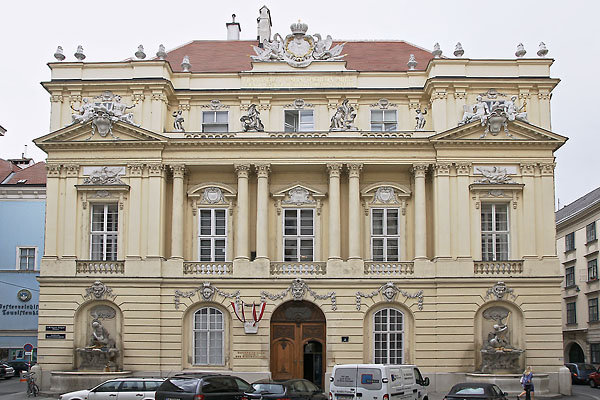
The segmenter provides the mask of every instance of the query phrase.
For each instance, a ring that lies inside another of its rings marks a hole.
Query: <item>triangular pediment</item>
[[[164,136],[140,127],[122,121],[113,122],[110,131],[101,135],[97,128],[92,125],[92,120],[82,124],[76,123],[65,127],[34,140],[37,145],[43,148],[45,145],[65,143],[96,143],[100,142],[104,143],[133,142],[164,142],[169,139]]]
[[[475,121],[437,134],[430,137],[431,142],[477,142],[484,144],[487,142],[504,142],[509,143],[538,142],[554,143],[557,148],[566,142],[567,138],[550,131],[528,123],[520,121],[509,121],[506,127],[507,131],[502,127],[497,133],[493,133],[479,122]]]

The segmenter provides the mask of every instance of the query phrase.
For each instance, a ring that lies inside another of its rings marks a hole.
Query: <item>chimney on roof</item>
[[[235,21],[236,15],[232,13],[232,22],[228,23],[226,23],[227,31],[227,40],[240,40],[240,36],[241,28],[239,23]]]
[[[265,6],[259,9],[259,16],[257,19],[257,39],[259,43],[259,47],[263,48],[263,44],[265,40],[270,42],[271,38],[271,29],[272,23],[270,14],[270,10]]]

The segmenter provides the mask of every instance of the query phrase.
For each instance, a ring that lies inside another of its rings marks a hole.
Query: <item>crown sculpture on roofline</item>
[[[345,43],[338,44],[332,47],[333,43],[332,37],[329,34],[324,40],[318,32],[313,35],[307,35],[308,25],[299,21],[290,26],[292,33],[287,35],[284,40],[278,32],[273,36],[273,40],[266,39],[258,46],[253,46],[256,55],[251,57],[253,61],[262,62],[278,62],[282,61],[286,62],[293,67],[305,67],[309,65],[314,61],[333,61],[342,59],[345,55],[341,54]]]

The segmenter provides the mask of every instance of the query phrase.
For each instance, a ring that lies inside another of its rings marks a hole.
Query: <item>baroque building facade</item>
[[[556,212],[556,227],[557,253],[561,262],[564,281],[562,286],[563,312],[564,358],[566,362],[577,363],[592,363],[597,367],[600,363],[600,317],[598,307],[600,288],[598,280],[598,249],[597,231],[600,218],[600,188],[597,188]]]
[[[186,370],[231,371],[250,380],[268,375],[275,378],[306,377],[325,388],[333,365],[343,363],[416,363],[442,392],[469,373],[492,368],[484,349],[519,353],[496,367],[517,372],[530,365],[545,378],[544,389],[557,392],[562,356],[560,264],[556,255],[554,229],[554,153],[567,139],[550,130],[550,94],[559,81],[550,76],[551,58],[481,60],[443,57],[402,41],[336,42],[308,32],[305,23],[292,24],[292,34],[270,36],[270,14],[262,8],[258,29],[262,42],[238,40],[238,23],[228,23],[230,41],[195,41],[167,53],[161,47],[156,58],[131,60],[105,63],[50,62],[51,79],[43,84],[51,99],[51,132],[35,141],[48,155],[46,244],[40,279],[39,363],[45,388],[57,372],[100,367],[88,358],[85,350],[97,345],[108,351],[101,367],[151,375]],[[47,327],[63,330],[48,337]]]

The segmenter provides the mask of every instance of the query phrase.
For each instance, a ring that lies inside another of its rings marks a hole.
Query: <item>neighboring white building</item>
[[[562,264],[565,278],[562,291],[563,297],[563,321],[564,355],[565,362],[588,362],[600,366],[600,314],[599,310],[600,282],[598,278],[598,222],[600,218],[600,186],[556,212],[556,226],[557,252]]]

